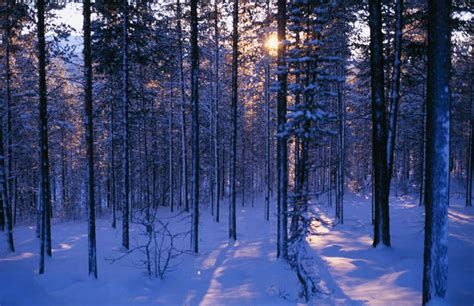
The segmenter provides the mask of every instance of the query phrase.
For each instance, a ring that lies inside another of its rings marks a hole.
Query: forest
[[[0,305],[461,305],[474,304],[474,208],[474,121],[473,84],[474,68],[473,9],[471,1],[449,0],[39,0],[0,0]]]

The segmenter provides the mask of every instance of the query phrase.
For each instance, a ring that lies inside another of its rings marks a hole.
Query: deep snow
[[[203,209],[200,225],[200,255],[184,254],[179,259],[178,267],[166,275],[164,280],[148,278],[143,269],[135,267],[143,256],[139,253],[134,253],[123,259],[112,264],[105,258],[115,258],[121,255],[121,223],[119,222],[116,230],[111,228],[109,219],[99,219],[97,224],[98,280],[89,279],[87,272],[87,222],[54,223],[52,227],[53,256],[46,261],[45,274],[41,276],[37,274],[39,245],[35,237],[35,227],[17,227],[14,232],[17,250],[15,254],[0,253],[0,306],[26,305],[79,305],[232,305],[293,305],[298,289],[296,278],[290,268],[284,263],[276,259],[276,217],[269,222],[264,221],[263,210],[248,208],[238,208],[238,241],[229,244],[227,225],[227,214],[221,216],[221,223],[217,224],[211,219],[209,211]],[[189,217],[179,222],[174,228],[175,232],[190,228]],[[157,214],[165,219],[171,216],[167,208],[161,208]],[[131,246],[133,246],[139,230],[134,226],[131,232]],[[182,248],[189,247],[189,235],[181,241]],[[2,234],[0,245],[6,244]],[[224,205],[222,211],[226,210]]]
[[[39,247],[33,226],[17,226],[14,232],[17,250],[15,254],[7,254],[4,234],[0,239],[0,302],[1,306],[26,305],[238,305],[296,305],[299,287],[295,276],[288,265],[276,259],[276,217],[273,210],[271,222],[263,221],[263,201],[254,207],[239,207],[237,225],[238,241],[229,244],[227,225],[227,204],[222,205],[221,223],[215,223],[206,209],[202,210],[200,226],[200,255],[185,254],[180,257],[178,267],[166,275],[164,280],[149,278],[136,264],[143,256],[138,252],[112,264],[105,259],[121,256],[121,223],[116,230],[111,228],[109,218],[97,220],[98,281],[87,276],[87,222],[53,222],[53,257],[47,259],[45,275],[37,275]],[[314,269],[320,276],[320,291],[313,301],[313,305],[420,305],[421,292],[424,207],[417,207],[417,199],[407,196],[390,200],[392,248],[372,249],[371,203],[370,198],[348,195],[345,202],[345,222],[332,227],[315,224],[318,234],[308,238],[313,251]],[[454,200],[449,211],[449,269],[448,300],[453,305],[472,305],[474,301],[474,235],[474,210],[462,206],[463,202]],[[311,211],[332,223],[333,208],[320,205],[316,201]],[[175,232],[190,228],[188,218],[172,227]],[[167,208],[161,208],[157,214],[164,219],[172,217]],[[132,227],[131,241],[132,247],[139,233],[137,227]],[[189,235],[181,241],[180,246],[189,248]],[[326,198],[320,198],[322,204]]]
[[[333,283],[332,288],[343,292],[345,296],[344,304],[351,305],[363,304],[372,305],[421,305],[423,260],[424,226],[424,207],[418,206],[418,197],[406,196],[390,199],[391,248],[372,248],[371,198],[348,195],[345,200],[345,223],[334,226],[318,227],[317,232],[321,235],[312,238],[310,243],[316,253],[317,264],[328,273],[323,275]],[[465,202],[460,198],[451,198],[449,213],[449,256],[448,293],[447,301],[453,306],[474,305],[474,209],[463,206]],[[334,214],[332,209],[318,205],[313,207],[315,214],[329,221]]]

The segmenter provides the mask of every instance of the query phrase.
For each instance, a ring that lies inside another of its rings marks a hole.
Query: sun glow
[[[271,34],[268,38],[265,44],[265,47],[270,51],[276,51],[278,48],[278,44],[279,44],[277,35],[275,34]]]

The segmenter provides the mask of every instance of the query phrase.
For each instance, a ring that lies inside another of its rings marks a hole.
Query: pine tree
[[[2,25],[3,27],[3,42],[5,53],[4,57],[5,63],[5,99],[3,108],[7,115],[2,115],[2,119],[7,118],[7,141],[4,141],[4,134],[3,123],[0,127],[0,177],[2,193],[2,205],[4,216],[4,220],[9,250],[13,253],[15,250],[13,236],[12,202],[12,196],[11,198],[12,189],[10,184],[11,180],[7,177],[11,174],[11,123],[10,119],[11,99],[11,74],[10,59],[11,61],[10,45],[12,21],[12,12],[14,5],[11,0],[8,0],[6,3],[4,20]],[[7,146],[7,158],[5,158],[5,143]],[[8,168],[6,167],[5,160],[7,160]]]
[[[232,134],[231,169],[231,200],[229,203],[229,239],[237,240],[236,223],[236,192],[237,160],[237,114],[238,92],[238,15],[238,0],[233,0],[233,15],[232,52],[232,104],[231,108],[232,116]]]
[[[192,145],[193,149],[192,154],[192,206],[192,248],[197,255],[199,248],[198,248],[199,204],[199,170],[200,166],[199,161],[199,91],[199,58],[198,33],[197,0],[191,0],[191,80],[191,94],[192,116]]]
[[[185,83],[184,76],[183,35],[181,19],[182,17],[182,12],[180,0],[177,0],[176,5],[177,31],[178,55],[179,74],[180,104],[181,114],[180,118],[181,138],[181,176],[182,184],[181,199],[185,198],[184,199],[185,205],[185,209],[188,213],[189,209],[188,184],[187,140],[186,139],[186,104]]]
[[[40,173],[38,197],[38,204],[40,215],[40,261],[39,274],[44,274],[44,257],[45,251],[51,257],[51,222],[50,224],[51,211],[49,169],[48,140],[48,125],[47,102],[46,66],[45,20],[45,4],[44,0],[37,0],[37,27],[39,80],[38,78],[39,88],[39,157]]]
[[[381,4],[381,0],[369,0],[370,49],[371,85],[372,113],[372,144],[374,188],[374,235],[373,246],[376,247],[382,242],[385,246],[390,246],[389,215],[388,195],[386,187],[387,183],[387,148],[386,143],[387,139],[384,88],[384,76],[382,23]]]
[[[288,204],[288,165],[287,138],[284,132],[285,130],[287,107],[287,71],[285,58],[286,24],[286,11],[287,7],[286,0],[277,0],[278,13],[277,17],[278,41],[278,50],[277,54],[278,76],[277,109],[277,120],[279,137],[277,143],[277,156],[278,188],[277,200],[278,212],[278,222],[277,257],[281,257],[286,260],[288,256],[287,230],[288,214],[287,216]]]
[[[122,205],[122,213],[123,215],[122,220],[123,224],[122,241],[122,246],[129,250],[129,231],[130,209],[130,174],[129,129],[129,81],[128,52],[128,2],[125,0],[121,0],[121,6],[120,6],[122,17],[122,105],[123,127],[122,125],[123,133],[123,157],[122,164],[123,168]]]
[[[450,117],[450,96],[451,42],[450,19],[451,1],[439,0],[429,0],[428,46],[427,99],[427,126],[426,165],[425,226],[423,283],[423,306],[434,299],[444,299],[447,291],[448,263],[448,221],[449,187]]]
[[[94,153],[94,138],[93,115],[93,91],[91,45],[91,5],[90,0],[85,0],[83,4],[83,25],[84,45],[83,49],[85,86],[84,92],[86,121],[86,142],[88,178],[87,186],[88,192],[88,210],[89,214],[88,223],[88,237],[89,275],[93,274],[93,278],[97,278],[96,232],[95,223],[95,196]]]

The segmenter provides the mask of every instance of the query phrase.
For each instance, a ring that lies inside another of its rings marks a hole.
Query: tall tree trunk
[[[403,24],[403,0],[396,0],[395,19],[395,28],[394,51],[393,70],[392,74],[391,87],[390,105],[389,124],[387,140],[387,169],[388,173],[387,178],[387,194],[390,194],[390,184],[393,172],[393,163],[395,147],[398,107],[399,109],[400,89],[401,65],[401,48]]]
[[[143,135],[144,157],[144,167],[143,171],[145,172],[145,183],[144,198],[146,213],[146,220],[150,221],[150,209],[151,205],[150,200],[150,188],[149,165],[148,140],[148,135],[147,131],[148,129],[147,118],[146,114],[147,114],[147,108],[148,106],[144,97],[142,102],[143,114],[142,122],[143,126]],[[172,192],[171,188],[172,188],[173,177],[171,175],[170,182],[170,192]],[[141,82],[140,86],[143,93],[145,90],[144,86],[144,82]],[[170,141],[170,156],[172,156],[172,141]],[[171,205],[173,205],[173,198],[171,198]],[[143,69],[140,69],[143,78]],[[172,130],[172,126],[170,126],[170,131]],[[172,98],[170,95],[170,101]],[[172,121],[172,117],[170,120]],[[172,110],[172,104],[171,107]]]
[[[373,246],[376,247],[382,242],[385,246],[390,246],[389,213],[388,196],[386,187],[388,174],[387,167],[387,146],[384,93],[384,74],[382,25],[381,0],[369,0],[369,5],[370,45],[371,85],[372,107],[372,151],[374,171],[374,222],[374,235]]]
[[[66,211],[66,216],[69,217],[68,212],[66,208],[67,198],[67,185],[66,181],[67,173],[67,159],[65,145],[66,138],[65,137],[65,130],[61,131],[61,201],[62,209]]]
[[[4,42],[5,56],[5,72],[6,98],[5,103],[6,123],[5,127],[6,127],[5,141],[7,158],[6,159],[6,171],[7,187],[10,215],[12,214],[12,207],[16,207],[16,196],[15,198],[16,190],[16,185],[14,184],[15,180],[13,170],[13,148],[12,125],[11,116],[12,118],[11,78],[10,55],[11,15],[11,11],[14,7],[15,3],[13,0],[7,0],[6,7],[6,15],[4,18],[5,22],[4,31],[5,44]],[[14,219],[9,221],[14,224]]]
[[[424,263],[423,276],[423,305],[427,304],[433,299],[444,299],[447,290],[448,258],[448,229],[449,179],[450,118],[450,90],[449,86],[451,63],[450,49],[451,45],[450,17],[451,1],[441,0],[430,0],[428,7],[428,63],[427,86],[427,128],[426,163],[425,220]]]
[[[123,170],[122,203],[123,227],[122,240],[122,246],[129,250],[129,230],[130,208],[130,167],[129,144],[129,138],[128,133],[129,128],[128,115],[129,111],[128,90],[128,78],[129,74],[128,67],[128,40],[127,35],[128,23],[127,0],[121,0],[122,26],[122,99],[123,133]]]
[[[169,145],[168,143],[169,149],[169,184],[169,195],[170,209],[172,213],[174,210],[174,201],[173,178],[173,138],[172,134],[173,130],[173,97],[171,83],[170,85],[169,110]]]
[[[114,107],[115,99],[113,99],[109,102],[110,104],[110,162],[109,160],[110,166],[110,171],[111,179],[110,177],[111,191],[111,195],[112,217],[112,228],[116,228],[116,213],[117,209],[116,184],[115,161],[115,148],[114,144],[115,126],[115,120]]]
[[[181,111],[181,161],[182,165],[181,167],[182,173],[181,173],[183,185],[182,196],[185,202],[185,209],[188,213],[189,210],[188,193],[188,179],[187,175],[188,171],[187,157],[186,136],[186,114],[185,107],[186,103],[185,96],[184,71],[183,55],[182,30],[181,20],[182,16],[181,5],[179,0],[177,0],[177,17],[178,43],[179,76],[180,88],[180,97],[181,101],[180,105]]]
[[[266,185],[265,202],[265,219],[269,222],[270,214],[270,190],[271,186],[270,175],[271,168],[270,161],[270,108],[270,67],[269,58],[265,62],[265,92],[264,94],[265,98],[266,114],[265,137],[266,144],[265,147],[265,181]]]
[[[84,70],[85,86],[84,90],[86,123],[86,148],[88,175],[88,185],[87,183],[89,207],[88,208],[89,215],[88,222],[88,244],[89,266],[89,275],[93,275],[97,279],[96,238],[95,215],[95,202],[94,185],[95,181],[94,170],[94,142],[93,119],[93,93],[92,70],[91,47],[91,5],[90,0],[85,0],[83,4],[83,33],[84,43],[83,47],[84,65]]]
[[[264,70],[265,75],[264,92],[266,111],[265,138],[266,143],[265,146],[266,147],[265,154],[265,181],[266,185],[265,202],[265,219],[269,222],[270,214],[270,196],[271,182],[270,171],[271,173],[270,143],[271,139],[270,138],[270,67],[271,59],[270,50],[266,50],[264,66],[265,72]],[[266,0],[266,17],[268,21],[268,26],[270,26],[272,17],[270,0]]]
[[[345,166],[344,168],[345,160],[345,103],[343,93],[342,83],[338,81],[336,85],[337,92],[338,110],[338,127],[339,131],[338,144],[339,151],[338,158],[338,169],[337,173],[338,187],[338,210],[339,214],[338,218],[342,225],[344,222],[344,186]],[[344,67],[340,64],[337,68],[339,77],[343,77],[343,73]]]
[[[219,128],[218,124],[219,114],[219,93],[220,89],[219,82],[219,45],[220,37],[218,20],[219,22],[218,7],[218,1],[216,0],[214,2],[215,19],[214,22],[215,56],[215,69],[214,73],[215,79],[215,88],[214,109],[213,133],[214,149],[214,187],[213,185],[215,199],[216,213],[215,217],[217,222],[221,221],[220,220],[220,192],[219,183],[220,179],[219,172],[219,151],[218,146]]]
[[[44,252],[51,256],[51,248],[50,211],[51,206],[49,170],[48,141],[48,126],[47,103],[46,65],[45,21],[45,4],[44,0],[37,0],[37,28],[38,50],[39,84],[39,161],[40,173],[38,199],[38,205],[41,211],[40,234],[40,261],[39,274],[44,274]]]
[[[1,193],[3,211],[4,213],[4,217],[6,232],[6,236],[8,243],[9,249],[12,253],[15,251],[13,237],[13,233],[12,214],[8,192],[7,173],[6,174],[5,157],[4,159],[5,154],[3,140],[3,130],[4,129],[0,128],[0,178],[1,186],[0,186],[2,194]]]
[[[471,113],[470,120],[470,147],[468,148],[469,152],[469,166],[467,170],[468,174],[467,175],[466,198],[466,206],[472,207],[472,201],[474,190],[473,191],[474,186],[473,182],[474,174],[474,113],[473,92],[471,88],[470,105],[470,115]],[[472,87],[472,82],[471,85]]]
[[[426,175],[425,177],[426,165],[426,102],[425,95],[426,97],[425,90],[424,91],[422,107],[422,138],[420,148],[420,154],[421,158],[420,163],[420,176],[419,197],[419,206],[424,205],[425,199]]]
[[[278,37],[278,50],[277,54],[278,78],[277,107],[277,120],[279,136],[277,142],[277,160],[278,182],[278,193],[277,197],[278,213],[278,226],[277,249],[277,257],[288,258],[287,227],[288,220],[287,211],[288,175],[288,166],[287,137],[282,134],[285,130],[287,107],[287,73],[285,55],[285,46],[283,42],[286,40],[286,11],[287,5],[286,0],[277,0],[278,12],[278,23],[277,27]]]
[[[5,107],[7,122],[6,126],[7,128],[6,142],[4,143],[3,134],[3,123],[0,127],[0,176],[2,192],[2,202],[8,245],[11,252],[15,252],[13,236],[13,225],[11,203],[12,205],[12,195],[11,180],[8,176],[12,176],[11,165],[11,127],[10,116],[11,94],[11,80],[10,57],[10,11],[13,7],[11,0],[7,0],[6,7],[6,16],[4,16],[4,22],[3,26],[4,34],[3,38],[5,54],[5,64],[4,68],[5,78]],[[5,154],[4,145],[6,144],[7,148],[7,158],[5,158]],[[5,164],[5,159],[7,162],[7,168]],[[6,118],[3,114],[1,118]]]
[[[199,84],[199,58],[198,35],[198,27],[197,4],[198,0],[191,0],[191,70],[191,94],[192,116],[192,140],[193,144],[192,165],[192,198],[193,202],[192,223],[192,249],[196,255],[198,252],[198,236],[199,214],[199,132],[199,94],[198,90]]]
[[[237,114],[238,92],[238,8],[238,0],[233,0],[233,23],[232,46],[232,111],[232,133],[231,166],[231,200],[229,204],[229,239],[237,240],[236,225],[236,170],[237,162],[236,164],[237,156]]]

